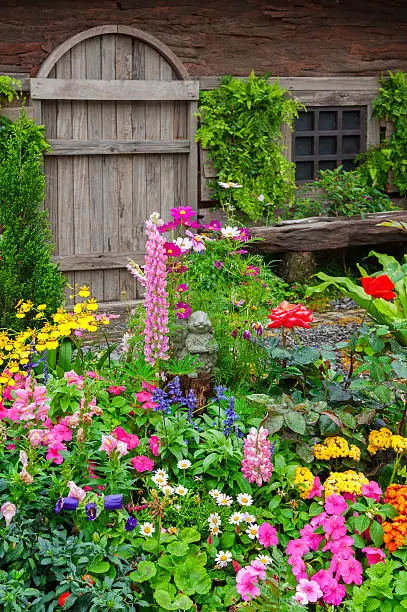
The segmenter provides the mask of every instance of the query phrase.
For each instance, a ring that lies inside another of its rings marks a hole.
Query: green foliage
[[[357,167],[357,173],[366,184],[383,192],[387,191],[388,173],[391,167],[391,150],[386,142],[379,147],[371,148],[369,150],[358,155],[355,161],[359,164]]]
[[[378,95],[373,102],[373,109],[376,116],[380,119],[385,119],[391,121],[394,127],[394,131],[389,142],[384,144],[384,148],[390,150],[390,159],[391,167],[394,173],[394,182],[402,194],[407,194],[407,73],[400,72],[392,73],[391,71],[386,75],[382,76],[380,80],[380,87]]]
[[[223,77],[217,89],[201,92],[199,116],[201,120],[201,126],[195,138],[205,147],[209,147],[209,154],[222,182],[235,181],[243,185],[238,189],[222,189],[218,184],[215,188],[215,194],[222,206],[229,210],[235,208],[244,212],[252,221],[263,217],[272,218],[275,208],[284,207],[287,201],[291,202],[295,186],[294,177],[294,165],[286,160],[283,154],[281,127],[285,122],[291,127],[293,120],[303,106],[288,96],[286,90],[281,89],[277,82],[270,83],[267,76],[257,76],[252,72],[247,80],[243,80],[229,76]]]
[[[316,180],[302,186],[298,189],[296,201],[291,216],[295,218],[300,218],[324,215],[329,216],[347,216],[385,211],[397,209],[388,196],[381,192],[366,175],[366,171],[363,175],[359,170],[345,172],[341,166],[333,170],[320,171],[320,177]],[[306,193],[307,197],[303,198]]]
[[[51,314],[62,304],[65,281],[58,269],[51,261],[51,254],[53,247],[47,214],[43,207],[45,192],[45,180],[42,170],[43,152],[46,147],[42,128],[36,126],[23,111],[19,119],[9,125],[7,137],[0,141],[0,153],[2,162],[0,166],[0,232],[0,285],[2,289],[0,296],[0,327],[16,328],[18,323],[25,326],[31,323],[29,316],[19,321],[15,319],[14,310],[19,300],[30,300],[35,304],[47,304],[47,313]]]
[[[378,563],[366,569],[367,578],[360,587],[353,587],[352,600],[346,601],[345,605],[347,610],[354,612],[368,612],[379,610],[386,612],[403,612],[407,606],[407,572],[399,569],[401,565],[400,561],[386,560],[385,562]]]
[[[21,82],[14,78],[4,75],[0,75],[0,109],[2,105],[1,103],[5,100],[11,102],[15,98],[19,99],[19,95],[17,89],[21,87]]]

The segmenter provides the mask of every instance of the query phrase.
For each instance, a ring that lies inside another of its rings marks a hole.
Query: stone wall
[[[28,72],[34,76],[45,58],[58,44],[82,30],[104,24],[124,24],[138,28],[156,36],[175,52],[194,76],[230,74],[246,75],[253,69],[258,73],[270,72],[275,75],[294,76],[341,76],[376,75],[385,70],[407,70],[407,0],[270,0],[203,0],[199,3],[193,0],[2,0],[0,17],[0,72]]]

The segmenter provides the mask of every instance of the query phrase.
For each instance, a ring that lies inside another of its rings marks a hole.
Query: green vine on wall
[[[394,131],[389,141],[384,143],[384,150],[389,149],[390,166],[394,174],[394,183],[402,195],[407,194],[407,73],[399,72],[393,73],[389,71],[388,75],[382,77],[379,82],[380,86],[378,95],[373,102],[373,109],[377,118],[387,120],[392,122],[394,127]]]
[[[0,75],[0,109],[3,101],[6,100],[10,103],[14,98],[18,99],[19,97],[18,89],[22,88],[21,87],[21,82],[14,78],[4,75]]]
[[[223,77],[218,88],[201,92],[199,116],[202,126],[197,130],[196,140],[209,149],[209,155],[218,174],[219,181],[226,183],[232,181],[242,185],[240,189],[222,189],[217,183],[214,194],[224,209],[236,209],[242,211],[252,220],[263,218],[273,218],[274,209],[283,207],[292,202],[295,188],[294,164],[286,160],[281,129],[285,122],[291,127],[294,119],[304,106],[287,95],[287,90],[280,88],[278,82],[270,83],[267,76],[257,76],[252,72],[247,80],[243,80],[229,76]]]

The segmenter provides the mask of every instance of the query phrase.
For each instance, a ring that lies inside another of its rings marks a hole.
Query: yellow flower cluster
[[[407,438],[402,436],[393,434],[388,428],[382,428],[379,430],[372,430],[369,435],[368,444],[368,450],[373,456],[380,450],[384,450],[393,449],[398,454],[407,452]]]
[[[322,444],[316,444],[313,448],[315,458],[322,460],[327,460],[335,458],[341,458],[348,457],[356,461],[360,461],[360,449],[354,445],[349,445],[347,441],[343,438],[338,436],[329,437],[324,440]]]
[[[56,349],[62,339],[68,337],[75,331],[85,332],[95,332],[100,326],[109,324],[109,318],[105,315],[96,315],[98,305],[94,297],[74,305],[73,312],[68,312],[61,308],[51,316],[52,321],[45,320],[44,313],[46,305],[42,304],[35,308],[31,301],[18,303],[16,316],[23,318],[29,311],[36,311],[35,319],[43,319],[42,326],[38,328],[30,328],[13,336],[6,332],[0,332],[0,399],[2,386],[14,384],[13,375],[20,373],[24,375],[23,367],[28,363],[30,354],[34,349],[38,352]],[[81,287],[79,293],[80,297],[89,297],[90,293],[88,287]]]
[[[344,472],[331,472],[329,476],[323,484],[325,491],[325,496],[327,497],[333,494],[349,493],[359,495],[362,493],[362,486],[369,483],[369,481],[363,473],[352,470],[348,470]]]
[[[294,485],[298,487],[300,491],[300,497],[303,499],[307,499],[308,495],[313,487],[314,481],[314,477],[311,471],[306,467],[298,467],[295,472],[294,479]]]

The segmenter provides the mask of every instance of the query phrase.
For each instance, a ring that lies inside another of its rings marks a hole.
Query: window
[[[306,112],[301,112],[295,123],[293,138],[293,160],[296,165],[296,182],[302,182],[312,180],[318,176],[319,170],[332,169],[342,165],[345,170],[353,170],[355,157],[366,149],[366,106],[350,106],[348,107],[309,107]]]

